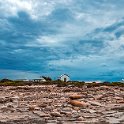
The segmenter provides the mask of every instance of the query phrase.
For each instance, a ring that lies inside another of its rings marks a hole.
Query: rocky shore
[[[40,85],[38,86],[12,86],[0,87],[0,124],[124,124],[124,87],[120,87],[116,86],[114,87],[110,86],[90,87],[92,88],[81,87],[83,88],[67,86],[68,87],[58,87],[55,85]]]

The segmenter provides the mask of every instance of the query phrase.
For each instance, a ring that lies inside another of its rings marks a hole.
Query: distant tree
[[[110,84],[110,82],[108,81],[104,81],[103,84]]]
[[[14,82],[12,80],[8,79],[4,78],[6,79],[2,79],[0,82],[2,83],[7,82]]]
[[[85,81],[82,81],[82,83],[85,83]]]
[[[52,81],[52,78],[44,76],[41,77],[43,78],[47,81]]]
[[[93,81],[95,82],[91,82],[95,84],[97,82]]]
[[[59,79],[55,80],[58,82],[63,82]]]

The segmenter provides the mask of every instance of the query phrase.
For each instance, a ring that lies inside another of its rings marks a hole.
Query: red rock
[[[75,100],[70,100],[70,104],[74,106],[81,107],[87,107],[89,104],[85,102],[81,101],[82,102]]]
[[[70,95],[69,98],[72,99],[78,99],[82,98],[82,95],[78,95],[77,94],[73,95]]]

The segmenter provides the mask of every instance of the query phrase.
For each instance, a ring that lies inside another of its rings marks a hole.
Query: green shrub
[[[58,87],[64,87],[69,85],[69,83],[68,82],[58,81],[56,83]]]
[[[88,88],[93,87],[98,87],[102,85],[101,83],[96,83],[92,82],[94,83],[88,83],[86,84]]]
[[[84,86],[85,82],[81,82],[75,81],[76,82],[72,82],[69,84],[77,87],[81,87]]]
[[[0,80],[0,83],[9,82],[14,82],[12,80],[8,79],[5,78],[5,79]]]
[[[111,86],[119,86],[124,87],[124,83],[118,82],[113,82],[112,81]]]
[[[30,81],[29,83],[27,82],[14,81],[10,82],[12,81],[7,81],[9,82],[4,82],[0,83],[0,86],[18,86],[31,85]]]

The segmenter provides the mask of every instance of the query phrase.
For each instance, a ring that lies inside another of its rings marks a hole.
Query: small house
[[[85,81],[85,83],[102,83],[102,81],[98,80],[94,81]]]
[[[123,79],[119,82],[124,83],[124,79]]]
[[[24,82],[29,82],[29,80],[27,79],[18,79],[15,81]]]
[[[31,81],[36,82],[43,82],[47,81],[43,78],[36,78],[38,79],[34,79]]]
[[[60,80],[66,82],[67,82],[71,79],[70,78],[67,74],[64,74],[60,76],[59,79]]]

